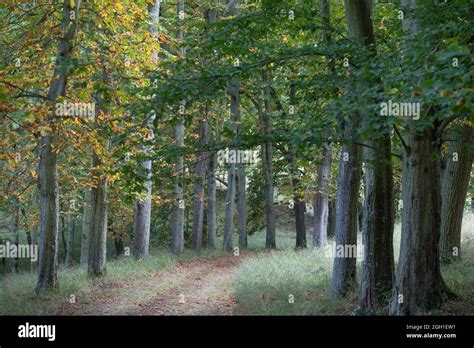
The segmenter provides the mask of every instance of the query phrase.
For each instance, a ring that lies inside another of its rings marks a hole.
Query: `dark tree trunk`
[[[363,234],[364,256],[361,280],[361,288],[359,308],[364,311],[372,313],[377,305],[383,300],[383,296],[392,288],[394,276],[393,232],[394,222],[393,197],[393,177],[391,161],[391,141],[389,135],[379,139],[370,141],[371,148],[364,147],[364,158],[366,162],[365,173],[365,196],[363,220]]]
[[[412,120],[407,123],[408,135],[405,139],[402,173],[402,195],[403,205],[400,255],[390,310],[390,315],[418,315],[437,307],[441,304],[445,295],[451,295],[443,280],[440,269],[439,252],[441,199],[440,190],[440,163],[439,130],[431,128],[420,130],[416,120]],[[404,19],[403,26],[411,36],[416,36],[419,24],[415,16]],[[402,5],[410,7],[416,6],[416,0],[402,0]],[[425,117],[432,117],[432,113],[428,112]]]
[[[365,197],[361,222],[363,234],[364,257],[362,270],[359,309],[368,312],[373,312],[382,295],[391,289],[394,276],[393,233],[394,220],[393,205],[393,177],[391,159],[391,144],[390,133],[386,124],[380,123],[381,127],[384,131],[384,135],[376,135],[368,139],[363,151],[365,166]],[[361,45],[370,47],[372,56],[376,56],[375,39],[371,14],[371,2],[366,0],[346,2],[346,15],[350,36]],[[364,128],[368,127],[368,121],[365,121]],[[363,88],[363,80],[358,88]],[[377,79],[376,84],[381,83]],[[365,111],[359,110],[360,114]],[[372,81],[365,81],[369,84]]]
[[[296,162],[294,151],[289,154],[289,158],[292,184],[294,205],[295,222],[296,236],[296,243],[295,248],[298,249],[307,248],[306,234],[305,217],[306,207],[299,178],[299,173]]]
[[[204,213],[204,189],[206,177],[206,167],[207,163],[206,158],[206,152],[203,148],[208,144],[208,123],[207,118],[201,121],[199,133],[199,144],[201,148],[198,153],[196,168],[196,182],[194,188],[194,215],[192,239],[192,250],[200,250],[202,246],[202,237]],[[205,111],[207,115],[207,105]]]
[[[328,203],[328,222],[327,235],[328,239],[336,237],[335,236],[336,216],[336,214],[335,201],[331,199]]]
[[[82,222],[81,239],[81,247],[80,266],[86,268],[88,267],[89,257],[90,239],[91,231],[92,215],[91,217],[92,211],[92,196],[91,189],[88,188],[84,190],[84,201]]]
[[[38,173],[38,181],[40,197],[39,237],[38,280],[36,290],[39,293],[58,286],[58,260],[59,214],[59,193],[57,175],[57,158],[51,147],[52,138],[49,135],[40,139],[39,147],[40,157]]]
[[[440,232],[440,205],[439,160],[432,157],[440,154],[439,145],[436,144],[433,129],[427,129],[422,134],[413,133],[405,138],[409,151],[404,154],[402,174],[402,198],[403,202],[401,246],[400,255],[393,297],[390,310],[390,315],[417,315],[440,305],[445,288],[440,269],[438,247]]]
[[[236,172],[236,186],[237,204],[238,226],[239,242],[239,246],[243,247],[247,247],[247,215],[246,208],[247,210],[246,197],[246,180],[245,165],[242,163],[237,165]]]
[[[215,248],[216,244],[216,177],[217,155],[214,151],[209,157],[209,172],[208,176],[207,197],[207,244],[208,248]]]
[[[262,160],[264,183],[265,205],[266,233],[266,247],[271,249],[276,248],[276,231],[275,212],[273,200],[274,196],[273,177],[273,148],[271,139],[272,133],[272,110],[270,88],[270,83],[268,73],[264,72],[262,77],[263,87],[263,94],[265,109],[261,114],[260,129],[265,141],[261,146],[262,150]]]
[[[329,200],[328,196],[330,175],[331,173],[332,155],[330,147],[326,144],[323,144],[322,161],[319,167],[317,182],[317,193],[314,208],[314,219],[313,242],[314,246],[319,247],[323,247],[327,245],[328,229],[329,206],[328,204]]]
[[[10,228],[13,236],[13,243],[16,247],[17,251],[18,250],[20,238],[19,222],[20,220],[20,203],[16,197],[14,199],[14,209]],[[11,266],[12,273],[19,273],[19,258],[17,253],[17,257],[12,258],[12,268]]]
[[[66,267],[68,267],[72,266],[73,262],[74,237],[75,219],[72,215],[68,218],[67,229],[67,244],[65,262]]]
[[[89,275],[98,277],[104,275],[106,270],[106,247],[108,226],[107,221],[107,181],[105,176],[100,169],[101,163],[100,159],[95,152],[93,155],[92,168],[93,177],[97,179],[95,185],[91,190],[91,229],[89,253],[88,271]]]
[[[441,218],[440,256],[442,261],[449,261],[455,259],[461,255],[461,232],[464,207],[466,201],[467,191],[471,174],[474,153],[472,140],[474,139],[474,127],[467,126],[463,126],[460,134],[451,134],[456,139],[450,143],[446,162],[446,166],[443,178],[441,195],[442,197]]]

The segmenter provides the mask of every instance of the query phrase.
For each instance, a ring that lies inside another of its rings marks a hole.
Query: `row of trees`
[[[0,86],[2,125],[2,207],[11,220],[11,229],[18,245],[21,215],[31,243],[39,243],[38,293],[58,286],[59,220],[68,219],[68,264],[72,264],[73,221],[82,211],[81,262],[94,277],[105,274],[107,234],[121,246],[127,227],[123,216],[132,218],[133,254],[138,258],[148,257],[152,232],[168,242],[173,253],[182,253],[186,244],[195,250],[216,247],[216,237],[222,230],[224,250],[233,250],[234,224],[239,236],[238,245],[245,248],[249,232],[265,227],[267,248],[276,248],[275,186],[293,201],[297,248],[306,248],[306,202],[314,206],[313,246],[326,246],[331,206],[335,212],[335,244],[356,246],[358,229],[362,230],[364,254],[360,288],[360,311],[372,312],[391,296],[390,314],[417,314],[439,305],[451,292],[442,281],[440,262],[459,255],[462,216],[472,168],[473,104],[471,89],[473,36],[469,34],[473,10],[470,1],[422,1],[380,2],[368,0],[326,1],[183,1],[95,1],[65,0],[60,3],[44,0],[34,4],[8,5],[0,8],[3,29]],[[356,258],[334,258],[333,296],[347,296],[356,284]],[[218,150],[259,150],[259,165],[248,166],[243,163],[219,164]],[[95,103],[95,117],[73,114],[69,118],[54,114],[56,103]],[[419,115],[381,115],[380,104],[393,101],[405,105],[422,105]],[[393,204],[403,201],[401,246],[396,275],[393,246],[393,232],[397,212]],[[218,222],[218,183],[225,186],[224,224]],[[226,179],[218,179],[224,170]]]

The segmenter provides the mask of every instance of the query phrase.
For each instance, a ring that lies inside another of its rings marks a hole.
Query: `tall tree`
[[[399,261],[390,309],[390,315],[417,315],[440,305],[445,295],[449,295],[449,291],[446,286],[441,274],[439,257],[440,219],[441,198],[440,193],[440,137],[443,130],[440,125],[428,126],[420,126],[417,120],[411,119],[406,122],[407,132],[404,149],[402,167],[402,198],[403,202],[401,242]],[[416,38],[420,28],[420,24],[416,14],[417,0],[402,0],[402,6],[406,12],[403,23],[403,28],[408,33],[407,46]],[[434,108],[431,104],[425,114],[427,118],[434,118]]]
[[[246,247],[248,242],[247,239],[247,215],[246,186],[246,182],[245,163],[238,163],[236,170],[236,188],[237,204],[238,226],[239,242],[239,246]]]
[[[332,150],[329,143],[324,143],[322,147],[321,162],[319,166],[317,178],[317,191],[314,208],[313,245],[317,247],[323,247],[327,244],[329,211],[329,186],[332,161]],[[331,13],[330,4],[328,0],[321,0],[321,6],[322,20],[324,27],[324,41],[326,45],[330,45],[332,41],[332,35],[330,15]],[[336,73],[333,58],[329,62],[329,72],[334,75]]]
[[[39,264],[36,291],[41,292],[58,286],[58,243],[59,221],[59,196],[57,172],[57,154],[53,150],[54,134],[39,135],[39,144],[38,184],[40,196],[39,249]],[[79,12],[81,1],[77,0],[73,3],[69,0],[64,0],[61,24],[63,35],[59,43],[55,66],[48,94],[48,98],[53,101],[66,93],[67,80],[68,72],[78,26]],[[47,116],[46,122],[51,121],[55,116]]]
[[[336,247],[353,247],[357,245],[357,218],[359,190],[361,175],[361,148],[358,142],[357,130],[361,123],[361,115],[357,110],[354,115],[342,125],[344,142],[342,147],[339,166],[339,173],[337,185],[336,204]],[[345,0],[345,14],[350,37],[356,41],[366,40],[371,27],[368,4],[366,0],[359,0],[353,1]],[[350,288],[354,287],[356,280],[356,258],[353,254],[348,257],[335,257],[333,267],[333,273],[332,290],[333,296],[344,296]]]
[[[232,250],[233,244],[233,218],[235,205],[236,183],[236,167],[235,160],[228,163],[227,172],[227,188],[225,202],[224,239],[223,244],[224,249],[229,251]],[[240,109],[240,83],[238,78],[232,78],[228,85],[227,92],[230,97],[231,128],[235,136],[239,134],[241,116]],[[225,16],[238,14],[237,6],[240,0],[229,0],[223,14]]]
[[[184,212],[185,208],[184,193],[184,185],[183,181],[184,177],[184,159],[182,154],[179,154],[176,162],[176,175],[177,175],[174,187],[174,198],[172,220],[172,240],[171,249],[173,253],[178,254],[182,253],[184,249]],[[181,150],[184,146],[184,137],[185,127],[183,114],[178,116],[178,122],[175,129],[174,136],[176,146]],[[177,0],[177,15],[181,22],[184,20],[185,12],[185,5],[184,0]],[[184,40],[184,31],[182,25],[178,29],[176,36],[179,42]],[[184,59],[185,52],[185,48],[181,47],[180,53]],[[182,103],[179,109],[179,115],[184,107]]]
[[[152,199],[151,201],[152,187],[152,171],[152,160],[148,158],[139,164],[143,169],[145,173],[144,184],[145,192],[145,197],[137,200],[135,204],[134,224],[133,231],[134,235],[133,244],[133,253],[136,258],[144,258],[148,257],[149,251],[149,245],[151,221]],[[152,17],[152,22],[150,31],[155,40],[158,32],[157,27],[159,22],[160,10],[160,0],[155,0],[154,3],[149,5],[149,11]],[[154,112],[148,116],[146,122],[148,130],[147,140],[152,141],[154,136],[152,127],[154,119]],[[148,145],[142,146],[141,147],[143,154],[148,157],[151,153],[152,147]],[[156,51],[153,55],[153,61],[157,62],[157,55]]]
[[[209,152],[208,157],[208,162],[207,197],[207,214],[206,218],[207,224],[207,248],[215,248],[216,244],[216,196],[216,171],[218,163],[217,162],[217,151],[214,150]],[[212,7],[209,11],[209,23],[212,24],[216,22],[217,18],[217,9]],[[218,122],[217,129],[213,132],[209,128],[209,141],[211,144],[211,139],[216,141],[219,133],[219,126],[220,122]]]
[[[273,163],[273,147],[271,139],[272,133],[272,115],[271,88],[268,71],[264,70],[262,74],[262,89],[264,109],[261,113],[259,128],[265,142],[261,146],[264,184],[265,206],[266,234],[266,238],[265,247],[271,249],[276,248],[276,226],[274,202]]]
[[[192,248],[195,250],[200,250],[202,246],[202,238],[204,215],[204,205],[205,195],[204,190],[206,178],[207,154],[204,148],[208,142],[208,135],[209,131],[208,122],[208,107],[206,103],[204,110],[205,115],[199,126],[199,144],[200,148],[197,155],[196,170],[196,181],[194,187],[194,216],[192,238]]]
[[[230,161],[232,162],[227,164],[227,188],[225,200],[224,240],[223,245],[224,249],[229,251],[232,250],[233,244],[232,238],[233,230],[233,219],[235,204],[236,182],[236,166],[235,161]],[[231,128],[237,136],[241,116],[240,115],[240,83],[235,79],[230,82],[228,89],[231,101],[230,105],[231,113]]]
[[[379,115],[364,118],[363,130],[371,131],[371,121],[377,123],[381,131],[371,135],[365,142],[363,153],[365,168],[364,181],[365,193],[362,220],[363,241],[364,253],[361,281],[359,308],[364,311],[371,312],[375,311],[375,306],[392,287],[394,275],[393,234],[394,222],[393,199],[393,178],[390,129],[384,118],[380,118]],[[361,3],[360,9],[353,14],[358,17],[351,23],[358,22],[358,28],[352,28],[351,32],[358,35],[355,39],[361,44],[369,47],[369,54],[374,57],[376,55],[375,40],[371,15],[372,9],[370,0],[365,4]],[[372,82],[377,86],[381,83],[379,78]]]

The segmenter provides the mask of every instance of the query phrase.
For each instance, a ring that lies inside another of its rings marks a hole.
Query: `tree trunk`
[[[331,199],[328,203],[328,222],[327,235],[328,239],[331,238],[335,238],[336,215],[335,201]]]
[[[428,129],[421,134],[411,134],[405,138],[409,151],[404,154],[402,174],[402,198],[403,202],[401,248],[394,292],[390,310],[390,315],[417,315],[440,305],[445,288],[440,269],[438,247],[440,232],[439,160],[432,158],[434,154],[440,155],[439,146],[435,143],[434,130]]]
[[[105,175],[100,171],[101,162],[99,156],[95,153],[93,154],[92,169],[92,174],[96,181],[95,185],[91,190],[91,229],[89,253],[88,271],[89,275],[97,277],[104,275],[106,270],[106,247],[108,226],[107,221],[107,181]]]
[[[247,210],[246,195],[246,180],[245,165],[242,163],[237,165],[236,172],[236,181],[237,203],[238,226],[239,242],[239,246],[243,247],[247,247],[247,215],[246,208]]]
[[[207,191],[207,213],[206,217],[207,225],[207,247],[212,249],[216,247],[216,180],[217,156],[217,152],[213,151],[208,154],[208,168]],[[211,8],[208,13],[208,20],[210,24],[217,22],[217,9]],[[219,130],[217,129],[215,133],[215,138],[217,141],[217,135]],[[209,128],[209,136],[211,134]]]
[[[360,125],[360,115],[358,111],[342,126],[344,134],[344,138],[347,142],[342,146],[339,170],[336,203],[336,248],[355,248],[357,245],[358,203],[361,174],[361,151],[360,146],[355,143],[358,141],[356,133]],[[356,284],[356,259],[355,255],[344,255],[344,257],[334,257],[333,271],[332,292],[333,296],[344,296]],[[355,1],[345,0],[345,13],[350,37],[358,41],[362,38],[368,39],[371,35],[367,36],[370,30],[366,27],[370,21],[370,17],[367,19],[368,11],[366,0],[361,0]]]
[[[36,292],[43,292],[49,289],[58,287],[58,265],[59,209],[59,193],[57,175],[57,159],[56,155],[52,150],[52,138],[49,136],[41,137],[39,145],[40,159],[38,169],[38,183],[40,194],[39,238],[38,246],[39,250],[38,264],[39,264]]]
[[[265,247],[271,249],[276,248],[276,232],[275,211],[273,201],[274,196],[273,175],[273,165],[272,161],[273,157],[273,147],[270,139],[272,135],[272,111],[270,89],[270,84],[268,74],[265,70],[262,75],[263,89],[263,96],[265,108],[264,112],[261,113],[260,126],[260,130],[264,138],[264,142],[261,146],[262,150],[262,163],[264,182],[265,208],[266,230],[266,242]]]
[[[49,289],[58,287],[58,280],[57,269],[58,265],[59,199],[59,193],[57,175],[57,155],[53,150],[54,135],[47,134],[39,136],[38,146],[39,150],[38,178],[40,214],[39,221],[39,255],[38,262],[39,266],[36,292],[43,292]],[[81,0],[75,1],[75,7],[73,11],[69,0],[64,0],[61,28],[65,35],[60,39],[57,57],[48,96],[52,102],[60,96],[64,96],[66,91],[68,67],[73,48],[73,43],[76,36]],[[75,12],[75,20],[71,20],[71,11]],[[46,122],[51,121],[51,116],[47,116]]]
[[[236,181],[236,164],[234,162],[228,164],[228,171],[225,214],[224,229],[224,241],[223,245],[225,250],[232,251],[233,243],[232,239],[233,229],[233,217],[235,205]],[[231,127],[236,135],[238,132],[238,125],[240,122],[240,83],[235,80],[230,83],[228,88],[228,92],[231,98],[231,106],[230,104],[232,121]]]
[[[147,160],[140,164],[147,172],[147,178],[144,184],[145,185],[146,195],[145,199],[136,201],[135,206],[133,233],[134,238],[133,241],[133,254],[135,258],[139,259],[148,257],[149,253],[150,226],[151,224],[151,209],[152,203],[151,199],[152,183],[150,179],[151,175],[152,160]]]
[[[294,151],[293,149],[289,155],[290,168],[292,184],[293,193],[295,222],[296,236],[296,243],[295,248],[298,249],[307,248],[305,221],[306,203],[305,203],[299,178],[299,172],[297,166]]]
[[[371,313],[375,311],[375,305],[380,303],[383,299],[383,295],[392,288],[394,276],[393,232],[394,222],[393,197],[393,177],[391,161],[391,144],[390,135],[378,139],[369,141],[371,148],[364,147],[364,158],[366,162],[365,173],[365,197],[363,219],[363,235],[364,255],[361,280],[361,288],[359,308],[364,311]]]
[[[463,214],[471,172],[474,154],[472,139],[474,139],[474,127],[468,126],[463,126],[461,133],[458,137],[453,134],[457,139],[451,142],[449,147],[445,172],[443,178],[441,196],[442,196],[441,211],[441,227],[440,250],[440,256],[442,261],[449,261],[455,259],[461,255],[461,233]]]
[[[66,267],[68,267],[72,266],[73,262],[74,237],[75,219],[72,215],[68,218],[67,229],[67,244],[65,262]]]
[[[217,152],[213,152],[209,157],[209,168],[207,192],[207,237],[208,235],[207,243],[208,248],[215,248],[216,244],[216,181],[215,174],[216,176]]]
[[[367,141],[363,152],[365,164],[365,197],[362,218],[362,223],[364,254],[361,282],[359,309],[368,312],[373,312],[382,295],[392,288],[394,274],[393,237],[394,216],[393,207],[393,177],[391,161],[391,144],[390,133],[386,124],[381,123],[381,129],[385,129],[384,135],[371,137]],[[372,56],[376,56],[375,39],[371,14],[371,1],[362,0],[354,2],[346,1],[346,15],[350,36],[361,45],[370,47]],[[366,128],[369,122],[365,121],[364,128]],[[359,110],[360,113],[366,113],[365,110]],[[363,88],[363,81],[359,89]],[[375,81],[376,85],[381,81]]]
[[[328,196],[329,192],[329,183],[331,171],[332,156],[331,149],[328,144],[323,144],[322,159],[318,172],[317,185],[317,193],[314,208],[314,220],[313,241],[314,247],[323,247],[327,245],[328,229],[329,205],[328,206],[329,200]]]
[[[152,202],[151,198],[152,188],[151,171],[152,167],[152,163],[151,159],[147,159],[141,163],[141,167],[145,170],[145,178],[144,182],[145,192],[145,198],[137,200],[135,204],[134,224],[133,233],[134,237],[133,244],[133,253],[136,259],[149,257],[149,246],[151,219],[151,214]],[[160,0],[155,0],[153,5],[149,4],[149,11],[152,15],[152,23],[150,31],[153,36],[157,33],[156,26],[159,22],[160,6]],[[154,116],[152,115],[146,121],[149,133],[147,141],[153,140],[153,127]],[[147,157],[152,151],[152,146],[142,146],[141,149]],[[156,62],[157,56],[157,52],[153,54],[153,56]]]
[[[172,243],[171,248],[173,253],[178,254],[182,253],[184,249],[184,211],[185,209],[183,180],[184,178],[184,157],[180,154],[177,159],[176,166],[177,177],[174,189],[174,201],[172,219]],[[175,131],[175,143],[178,148],[182,149],[184,146],[184,130],[185,132],[184,118],[180,115]],[[184,12],[184,0],[177,0],[177,13],[179,17],[180,12]],[[180,28],[177,33],[177,37],[178,41],[182,41],[184,37],[184,32],[182,28]],[[184,56],[185,52],[184,47],[180,52]]]
[[[202,246],[202,237],[204,214],[204,189],[206,178],[206,167],[207,163],[206,158],[206,152],[204,149],[208,142],[208,124],[207,115],[208,111],[206,106],[205,110],[206,118],[201,122],[199,132],[199,144],[201,148],[198,153],[196,167],[196,182],[194,188],[194,216],[192,238],[192,249],[196,250],[200,250]]]
[[[17,251],[18,251],[20,236],[19,224],[20,218],[20,202],[19,202],[17,197],[15,197],[14,200],[14,208],[13,215],[11,223],[11,230],[13,237],[13,243],[16,247]],[[18,274],[19,272],[19,264],[18,259],[19,261],[18,253],[17,256],[13,258],[12,259],[12,268],[11,266],[12,273],[14,273]]]
[[[403,199],[401,242],[399,262],[390,310],[390,315],[419,315],[440,305],[445,295],[450,295],[441,275],[439,258],[440,218],[441,201],[440,190],[440,151],[438,130],[431,128],[420,130],[415,120],[410,120],[407,125],[409,133],[405,140],[406,146],[404,150],[402,173],[402,201]],[[403,26],[411,36],[416,36],[419,24],[416,18],[405,18]],[[402,0],[402,6],[416,7],[416,0]],[[427,113],[426,117],[431,117],[432,113]]]
[[[357,232],[358,216],[357,212],[361,171],[360,169],[361,151],[360,146],[353,143],[343,145],[339,168],[336,198],[336,221],[335,225],[336,241],[336,247],[355,247],[357,244]],[[334,257],[332,290],[333,296],[343,296],[355,285],[356,279],[356,258],[353,254],[352,257]],[[345,136],[350,139],[357,129],[359,122],[359,116],[355,116],[353,120],[349,121],[345,128]],[[347,161],[343,160],[347,157]]]
[[[84,197],[83,216],[82,220],[81,243],[81,247],[80,266],[86,268],[88,267],[89,257],[90,239],[92,223],[92,194],[91,189],[88,188],[84,190]]]

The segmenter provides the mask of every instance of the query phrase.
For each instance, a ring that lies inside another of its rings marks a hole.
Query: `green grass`
[[[277,231],[277,245],[280,250],[272,251],[261,250],[265,244],[265,232],[261,231],[249,237],[249,246],[241,252],[254,251],[262,251],[257,255],[244,261],[239,270],[235,285],[235,292],[238,303],[237,314],[269,315],[350,315],[357,305],[358,295],[356,291],[344,300],[332,300],[330,294],[332,266],[332,258],[327,257],[324,250],[308,250],[294,251],[295,237],[291,220],[281,219],[289,222],[280,225]],[[8,274],[0,277],[0,315],[27,315],[50,314],[54,308],[68,301],[71,293],[77,297],[86,296],[98,285],[111,285],[119,283],[137,281],[180,262],[200,257],[207,257],[227,254],[222,249],[222,235],[217,238],[218,249],[212,250],[204,249],[198,253],[188,250],[176,257],[165,248],[153,248],[150,257],[145,260],[136,260],[132,257],[124,257],[108,260],[106,276],[97,280],[90,279],[84,270],[76,266],[67,269],[61,264],[59,275],[59,289],[39,296],[35,295],[36,276],[26,271],[18,275]],[[463,231],[462,257],[459,261],[443,266],[443,274],[447,284],[459,296],[458,300],[449,302],[432,314],[474,314],[474,215],[467,215],[464,220]],[[398,259],[398,253],[400,237],[400,226],[396,226],[394,240],[395,258]],[[238,245],[238,236],[234,233],[234,246]],[[308,245],[311,245],[310,234],[308,229]],[[294,303],[290,303],[290,294],[294,299]],[[358,270],[360,275],[360,262],[358,262]]]
[[[236,281],[237,313],[255,315],[350,315],[358,305],[358,289],[348,295],[348,299],[333,300],[331,296],[332,258],[326,256],[324,250],[307,250],[296,252],[290,249],[260,255],[256,258],[246,260],[240,269]],[[441,309],[431,314],[474,314],[474,215],[467,215],[464,220],[463,227],[462,258],[458,261],[442,267],[443,275],[448,286],[459,296],[458,300],[445,303]],[[400,240],[400,227],[398,224],[395,229],[394,241],[395,259],[398,260]],[[386,308],[380,308],[377,314],[386,314]],[[294,303],[289,303],[290,295],[294,296]],[[357,261],[359,276],[361,263]]]
[[[0,315],[40,315],[48,314],[51,310],[69,300],[71,294],[80,297],[86,295],[91,292],[95,285],[111,285],[123,282],[131,282],[149,276],[161,269],[165,269],[177,263],[199,257],[209,257],[223,254],[223,250],[204,250],[199,253],[187,250],[182,255],[178,256],[163,248],[153,249],[150,257],[145,260],[137,260],[132,257],[124,257],[108,260],[106,276],[95,280],[90,278],[85,270],[79,267],[66,268],[60,265],[59,276],[59,289],[38,296],[34,291],[36,284],[36,275],[29,272],[24,272],[17,275],[13,274],[7,274],[0,279]]]

